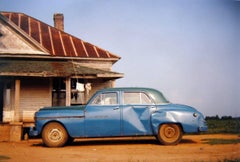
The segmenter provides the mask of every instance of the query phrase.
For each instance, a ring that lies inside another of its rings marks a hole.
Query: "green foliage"
[[[237,159],[228,159],[218,160],[215,162],[240,162],[240,158],[235,158]],[[192,161],[195,162],[213,162],[211,161]]]
[[[4,161],[10,159],[10,157],[2,155],[0,155],[0,162],[2,162],[4,159]]]
[[[240,159],[238,158],[236,159],[225,159],[223,160],[224,161],[218,160],[218,162],[240,162]]]
[[[240,139],[223,139],[213,138],[209,138],[207,139],[202,139],[203,142],[207,144],[213,145],[220,144],[235,144],[240,143]]]
[[[221,118],[216,118],[206,117],[206,119],[208,127],[208,132],[206,132],[211,134],[218,133],[227,133],[240,134],[240,118],[229,118],[225,117],[220,119]]]

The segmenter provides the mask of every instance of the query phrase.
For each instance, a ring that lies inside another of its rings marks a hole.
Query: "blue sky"
[[[50,0],[20,0],[0,0],[0,11],[7,11],[22,12],[38,19],[50,25],[53,25],[53,13],[64,13],[65,31],[122,57],[113,67],[114,71],[121,72],[125,74],[124,78],[117,81],[116,86],[126,86],[151,87],[162,91],[171,102],[190,105],[195,107],[207,116],[223,115],[240,116],[240,33],[240,1],[234,0],[120,0]]]

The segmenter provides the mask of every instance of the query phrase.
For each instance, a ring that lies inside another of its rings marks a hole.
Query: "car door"
[[[122,119],[123,125],[123,134],[127,136],[128,135],[151,135],[152,133],[150,118],[151,112],[155,110],[156,107],[151,99],[146,93],[142,92],[123,92],[123,104],[122,108],[123,114],[122,116],[123,120]]]
[[[119,96],[117,92],[104,92],[97,94],[90,102],[87,106],[85,112],[85,136],[88,137],[98,137],[115,136],[119,136],[120,134],[120,109],[119,105],[118,96]]]

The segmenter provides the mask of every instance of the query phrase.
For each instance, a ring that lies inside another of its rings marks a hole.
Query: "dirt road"
[[[48,148],[43,146],[41,139],[33,139],[26,141],[10,143],[11,142],[0,142],[0,162],[28,162],[32,161],[37,162],[78,162],[82,161],[87,162],[104,162],[108,161],[121,162],[156,162],[177,161],[181,162],[192,161],[222,161],[225,159],[240,159],[240,144],[222,144],[212,145],[205,143],[205,139],[213,139],[217,138],[226,139],[239,139],[239,136],[235,135],[185,135],[181,143],[175,146],[166,146],[160,145],[155,139],[150,137],[132,138],[102,139],[97,139],[77,140],[72,144],[62,148]]]

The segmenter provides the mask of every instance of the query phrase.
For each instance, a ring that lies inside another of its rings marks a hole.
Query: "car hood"
[[[66,107],[67,106],[63,107],[47,107],[41,108],[37,113],[36,111],[35,117],[37,118],[41,118],[41,117],[45,118],[46,117],[53,117],[57,118],[66,117],[80,117],[84,116],[84,112],[85,106],[72,106]]]

